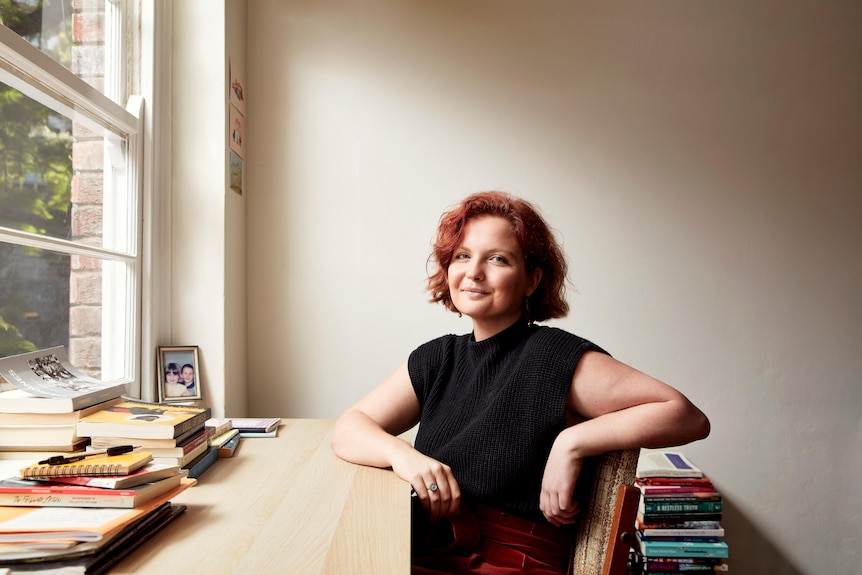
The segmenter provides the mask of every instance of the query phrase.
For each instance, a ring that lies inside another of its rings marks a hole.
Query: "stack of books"
[[[0,395],[0,459],[41,459],[47,453],[58,454],[83,450],[90,441],[77,433],[77,423],[81,418],[119,402],[126,389],[124,384],[103,382],[80,373],[69,363],[62,347],[44,350],[0,359],[0,375],[11,384]]]
[[[680,452],[651,452],[640,456],[636,476],[636,485],[641,492],[632,558],[632,571],[637,575],[666,575],[670,573],[705,573],[728,570],[728,545],[723,541],[724,531],[721,525],[723,506],[722,497],[708,476]]]
[[[175,465],[187,471],[190,478],[197,478],[212,465],[218,456],[218,449],[209,445],[212,431],[205,424],[211,413],[209,408],[177,404],[151,403],[124,398],[119,402],[81,418],[76,427],[78,436],[90,438],[90,449],[105,449],[127,444],[138,446],[151,453],[155,463]]]
[[[219,458],[224,458],[233,457],[240,440],[239,430],[233,428],[233,421],[228,418],[210,418],[204,425],[211,430],[210,446],[217,449]]]
[[[16,474],[0,480],[0,568],[23,569],[79,569],[65,572],[102,572],[184,511],[185,507],[170,504],[170,500],[195,482],[186,478],[180,467],[155,464],[151,453],[128,446],[105,453],[53,456],[20,468]]]

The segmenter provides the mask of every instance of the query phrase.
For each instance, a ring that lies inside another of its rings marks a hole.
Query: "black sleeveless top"
[[[554,440],[566,426],[565,407],[575,368],[584,353],[591,350],[607,353],[593,343],[560,329],[519,322],[492,337],[477,343],[471,335],[448,335],[433,340],[417,348],[408,359],[409,376],[421,407],[420,423],[415,442],[417,450],[450,466],[461,489],[463,501],[483,503],[537,521],[544,521],[539,505],[543,472]]]

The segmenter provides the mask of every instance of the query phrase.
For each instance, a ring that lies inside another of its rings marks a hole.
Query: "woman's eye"
[[[499,255],[491,256],[491,260],[496,263],[504,264],[508,263],[508,260],[504,257]]]
[[[468,259],[468,254],[464,253],[459,253],[455,255],[454,259],[457,260],[461,260]]]

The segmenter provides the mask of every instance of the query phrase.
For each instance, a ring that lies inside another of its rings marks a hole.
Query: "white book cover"
[[[698,478],[703,477],[703,472],[683,454],[679,452],[658,451],[654,452],[642,453],[639,458],[636,473],[637,478],[662,477]]]
[[[118,397],[127,392],[125,384],[114,382],[104,382],[81,373],[70,363],[62,346],[8,357],[0,358],[0,375],[17,389],[0,392],[0,411],[8,413],[61,413],[79,409]]]

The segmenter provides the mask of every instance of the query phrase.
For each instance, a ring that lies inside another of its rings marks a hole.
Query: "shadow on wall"
[[[746,573],[760,573],[774,575],[805,575],[801,570],[791,563],[781,550],[769,537],[758,529],[728,498],[723,497],[723,506],[722,525],[726,531],[725,539],[729,548],[729,555],[728,564],[731,572]]]

